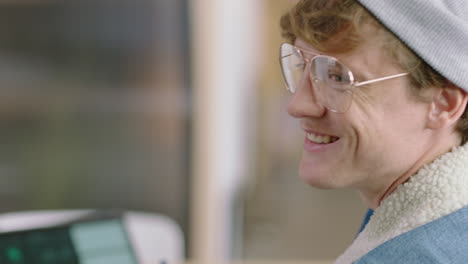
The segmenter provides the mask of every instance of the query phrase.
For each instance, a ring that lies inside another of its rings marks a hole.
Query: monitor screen
[[[129,241],[123,223],[121,219],[107,219],[103,220],[89,221],[75,223],[65,226],[31,230],[0,234],[0,263],[9,264],[107,264],[137,264],[136,258]]]

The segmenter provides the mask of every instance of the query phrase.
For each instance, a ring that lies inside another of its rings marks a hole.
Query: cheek
[[[347,128],[349,136],[354,137],[359,141],[366,139],[370,139],[376,136],[382,130],[381,125],[382,127],[381,117],[383,113],[381,108],[376,105],[373,97],[365,93],[360,91],[355,93],[352,104],[349,110],[346,114],[346,118],[348,121],[348,128]]]
[[[366,170],[380,165],[379,161],[385,154],[386,150],[392,142],[397,141],[398,137],[395,132],[396,127],[391,124],[395,117],[391,117],[394,113],[389,112],[387,108],[382,107],[382,105],[377,104],[375,98],[370,95],[362,93],[357,93],[355,97],[354,103],[348,114],[348,126],[347,131],[348,143],[348,147],[353,153],[354,158],[352,162],[355,166]]]
[[[360,123],[363,131],[371,136],[376,133],[384,133],[390,130],[394,133],[405,131],[409,133],[418,133],[425,125],[425,119],[429,110],[429,105],[410,97],[405,87],[400,85],[385,87],[366,87],[357,90],[354,94],[354,110],[352,115],[357,119],[356,123]]]
[[[361,94],[356,97],[356,102],[350,114],[353,119],[351,136],[353,137],[351,144],[355,144],[353,148],[355,152],[354,159],[354,165],[356,169],[372,172],[377,172],[386,173],[392,171],[405,164],[416,156],[419,148],[418,144],[424,138],[425,124],[425,117],[428,106],[411,100],[406,97],[395,97],[381,98],[376,99],[371,96]]]
[[[352,122],[350,122],[350,127],[359,145],[358,147],[363,147],[372,149],[372,147],[378,148],[384,146],[391,149],[391,144],[399,145],[400,141],[405,141],[410,138],[414,140],[414,136],[424,129],[424,112],[422,108],[413,103],[406,103],[403,99],[393,100],[389,100],[385,98],[378,100],[371,96],[361,94],[356,97],[354,107],[350,113],[350,118],[352,118]]]

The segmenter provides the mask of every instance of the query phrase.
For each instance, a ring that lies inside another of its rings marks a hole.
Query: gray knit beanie
[[[456,85],[468,92],[468,0],[357,0],[383,24],[403,41],[410,48],[437,71]]]

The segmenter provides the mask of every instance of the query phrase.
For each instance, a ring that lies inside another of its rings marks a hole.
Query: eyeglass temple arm
[[[353,85],[357,87],[369,84],[386,80],[400,77],[410,74],[408,73],[402,73],[398,74],[385,77],[375,79],[361,82],[354,83],[356,84]]]

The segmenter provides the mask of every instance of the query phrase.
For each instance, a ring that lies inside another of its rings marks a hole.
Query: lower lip
[[[305,138],[304,149],[309,152],[320,152],[328,150],[331,147],[337,144],[338,141],[339,143],[339,139],[336,141],[332,143],[325,144],[321,144],[310,141],[306,136]]]

